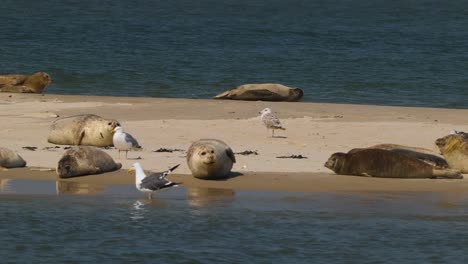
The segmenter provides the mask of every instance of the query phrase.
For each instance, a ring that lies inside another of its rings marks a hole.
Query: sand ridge
[[[223,100],[83,96],[63,95],[11,94],[0,94],[1,145],[16,151],[27,161],[29,167],[55,168],[58,160],[65,151],[64,146],[57,146],[47,142],[50,123],[58,117],[88,113],[118,120],[127,132],[135,136],[143,147],[143,151],[132,151],[128,153],[129,160],[119,160],[117,149],[105,149],[125,170],[138,160],[146,171],[162,171],[176,164],[182,164],[175,173],[185,175],[190,173],[186,162],[185,152],[193,141],[203,138],[218,138],[229,144],[235,153],[251,151],[259,155],[235,155],[238,162],[234,164],[233,171],[243,175],[223,182],[205,183],[215,185],[219,188],[251,188],[288,189],[288,179],[299,177],[302,186],[292,189],[301,191],[316,190],[318,180],[329,181],[330,186],[343,184],[353,185],[376,181],[382,183],[390,179],[373,179],[335,175],[323,165],[330,155],[335,152],[385,143],[391,143],[421,147],[436,150],[434,141],[452,130],[468,130],[463,117],[468,115],[468,110],[429,108],[311,103],[229,101]],[[280,119],[286,130],[274,132],[279,138],[271,138],[271,133],[261,123],[258,112],[269,106]],[[409,180],[389,180],[393,183],[405,185],[415,181]],[[305,159],[276,158],[301,154]],[[442,180],[429,180],[427,185],[442,184]],[[172,152],[153,152],[161,148],[177,150]],[[106,173],[95,177],[107,182]],[[22,148],[27,146],[36,148],[35,152]],[[421,179],[413,184],[422,184]],[[4,177],[5,173],[0,172],[0,177]],[[459,180],[449,183],[454,185]],[[8,172],[9,177],[15,173]]]

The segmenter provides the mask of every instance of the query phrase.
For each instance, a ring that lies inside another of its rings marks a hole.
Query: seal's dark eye
[[[120,123],[117,123],[116,126],[121,126]]]
[[[211,152],[212,153],[214,153],[213,149]]]
[[[108,125],[111,125],[111,122],[109,122]]]
[[[206,155],[206,152],[201,152],[201,155]]]

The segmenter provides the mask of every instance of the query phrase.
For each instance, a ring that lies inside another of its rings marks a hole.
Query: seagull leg
[[[150,191],[148,194],[148,199],[151,200],[152,200],[152,194]]]
[[[128,151],[129,150],[125,150],[125,155],[126,161],[128,158],[127,157]]]
[[[272,129],[272,138],[274,138],[274,129]]]

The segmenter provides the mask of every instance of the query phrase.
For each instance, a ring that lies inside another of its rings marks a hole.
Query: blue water
[[[103,186],[65,182],[18,180],[2,181],[0,196],[0,249],[1,263],[281,263],[466,263],[468,240],[468,195],[460,193],[412,193],[398,192],[326,193],[294,193],[229,190],[194,188],[176,188],[157,194],[153,201],[148,201],[132,186],[119,185]]]
[[[195,98],[210,98],[220,92],[242,84],[270,82],[301,88],[305,91],[304,101],[322,102],[467,108],[468,90],[468,2],[464,0],[443,1],[435,0],[406,1],[322,0],[202,0],[198,1],[180,0],[169,1],[151,0],[65,0],[61,1],[3,0],[0,9],[1,26],[0,31],[0,74],[15,73],[30,73],[41,70],[49,72],[55,81],[46,89],[45,93],[96,95]]]

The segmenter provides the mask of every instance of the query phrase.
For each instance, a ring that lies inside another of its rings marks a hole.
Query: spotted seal
[[[298,101],[303,97],[304,93],[301,89],[288,87],[280,84],[265,83],[263,84],[245,84],[224,92],[219,94],[214,97],[216,99],[245,100],[253,101],[257,100],[266,101],[283,101],[294,102]]]
[[[338,152],[331,155],[324,166],[332,170],[337,174],[389,178],[446,178],[459,179],[464,178],[458,170],[444,169],[439,169],[418,159],[401,153],[380,149],[363,149],[352,153],[344,153]]]
[[[423,161],[437,168],[448,168],[449,166],[447,162],[444,158],[440,156],[436,153],[428,149],[395,144],[378,144],[364,149],[382,149],[400,153],[405,154]],[[364,148],[357,148],[349,151],[348,154],[358,151]]]
[[[44,72],[37,72],[31,75],[0,75],[0,92],[25,93],[42,93],[45,88],[52,82],[52,78],[48,73]]]
[[[98,148],[90,146],[75,146],[66,151],[58,162],[56,169],[56,172],[60,178],[67,178],[85,175],[98,174],[112,171],[120,169],[122,167],[121,163],[116,163],[109,154]]]
[[[0,148],[0,167],[4,168],[8,168],[25,167],[26,165],[26,161],[19,155],[13,151],[7,148],[1,147]]]
[[[220,179],[229,177],[234,162],[236,162],[235,156],[231,148],[223,141],[215,139],[201,139],[193,143],[192,143],[187,152],[187,164],[194,177],[202,179]]]
[[[436,139],[435,143],[446,160],[450,168],[459,170],[463,173],[468,173],[468,134],[464,133],[458,134],[452,134]]]
[[[102,147],[113,145],[113,135],[112,131],[115,127],[120,126],[119,122],[113,119],[108,119],[92,114],[82,114],[84,115],[79,115],[61,118],[54,121],[51,126],[48,138],[48,142],[55,144],[66,145],[88,145]]]

